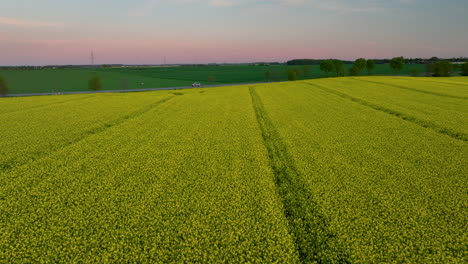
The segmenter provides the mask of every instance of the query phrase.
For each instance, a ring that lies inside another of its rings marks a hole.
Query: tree
[[[373,60],[367,60],[366,66],[368,73],[368,75],[371,75],[371,72],[374,70],[375,66],[375,61]]]
[[[355,75],[360,75],[360,71],[361,72],[366,68],[367,64],[367,63],[366,59],[362,58],[360,58],[356,60],[353,67],[355,68],[354,72],[358,74]]]
[[[4,95],[8,94],[8,86],[5,80],[0,76],[0,95],[2,96],[6,96]]]
[[[268,83],[271,79],[271,74],[270,70],[268,70],[264,73],[265,77],[265,79]]]
[[[323,60],[320,64],[320,70],[324,72],[329,76],[329,73],[333,71],[334,67],[334,65],[332,60]]]
[[[436,77],[449,77],[451,72],[453,68],[452,64],[448,61],[444,60],[440,60],[434,64],[434,72],[433,76]]]
[[[101,80],[99,76],[96,75],[90,79],[88,83],[90,89],[96,91],[100,90],[102,88],[102,84]]]
[[[403,57],[394,57],[396,58],[392,58],[392,60],[390,62],[390,67],[397,72],[399,72],[403,69],[405,62]]]
[[[332,61],[333,66],[333,70],[338,78],[340,76],[345,76],[345,70],[344,63],[340,60],[335,60],[337,59],[333,60]]]
[[[350,75],[354,76],[358,76],[360,73],[360,72],[359,68],[355,65],[354,65],[350,68],[349,72],[350,70]]]
[[[287,77],[289,81],[295,81],[297,79],[297,75],[296,71],[292,69],[288,69],[287,72]]]
[[[461,67],[462,75],[464,76],[468,76],[468,62],[467,62],[461,65]]]
[[[296,67],[293,69],[296,74],[296,77],[299,77],[301,72],[299,68]]]
[[[304,65],[302,68],[303,73],[305,77],[310,77],[310,66],[308,65]]]

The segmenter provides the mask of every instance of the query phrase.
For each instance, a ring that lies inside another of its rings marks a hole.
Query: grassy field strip
[[[309,66],[310,74],[303,74],[303,66],[294,66],[278,65],[262,66],[230,65],[228,66],[197,66],[163,67],[126,68],[62,69],[32,70],[0,70],[0,74],[9,85],[9,94],[49,93],[60,92],[89,91],[88,82],[93,76],[97,75],[102,79],[103,90],[173,87],[189,86],[194,82],[202,82],[202,84],[228,84],[255,83],[267,81],[264,76],[267,71],[273,74],[272,78],[278,81],[287,81],[287,69],[297,69],[301,72],[297,79],[303,80],[305,79],[326,77],[325,73],[320,70],[318,65]],[[378,64],[372,73],[376,75],[393,75],[394,73],[388,65]],[[401,74],[410,74],[413,69],[418,69],[421,73],[424,69],[424,65],[406,65]],[[345,65],[347,72],[352,65]]]
[[[128,89],[148,88],[169,87],[190,86],[194,81],[189,79],[189,80],[180,79],[172,78],[157,78],[153,76],[149,76],[138,74],[132,74],[132,72],[126,72],[124,75],[120,72],[107,72],[104,70],[98,70],[97,72],[105,81],[105,90],[116,90],[121,89],[121,84],[122,80],[127,80]],[[92,71],[87,71],[91,74],[95,72]],[[142,82],[145,85],[141,85]]]
[[[1,174],[0,195],[0,259],[8,259],[10,263],[39,262],[96,262],[219,263],[298,263],[299,259],[275,183],[253,109],[248,89],[240,87],[205,89],[181,96],[132,119],[61,149],[38,161]]]
[[[418,125],[422,127],[431,129],[439,133],[459,140],[468,141],[468,134],[463,133],[444,127],[438,125],[432,122],[422,120],[410,115],[387,108],[381,106],[358,98],[347,95],[347,94],[336,91],[316,83],[306,83],[309,85],[333,94],[360,104],[366,106],[375,110],[383,112],[400,118]]]
[[[97,75],[101,78],[103,90],[118,90],[126,87],[127,89],[148,88],[185,86],[191,85],[191,81],[175,80],[140,76],[132,74],[128,74],[121,72],[109,72],[98,70],[87,70],[37,70],[29,71],[25,70],[11,71],[0,71],[0,75],[4,77],[9,85],[10,94],[38,93],[61,92],[84,91],[89,91],[88,82],[91,77]]]
[[[276,130],[273,124],[266,113],[260,98],[255,91],[254,87],[249,88],[258,123],[261,130],[264,142],[269,154],[270,164],[274,173],[276,184],[284,205],[285,213],[287,217],[296,242],[302,263],[349,263],[348,256],[339,248],[338,244],[335,240],[336,236],[329,230],[327,220],[322,215],[315,201],[317,199],[305,186],[294,164],[294,160],[289,156],[288,152]]]
[[[427,82],[435,84],[450,85],[456,85],[465,86],[465,88],[468,88],[468,77],[456,77],[440,78],[426,77],[422,77],[412,78],[410,79],[406,77],[402,78],[403,77],[393,77],[394,79],[407,80],[411,80]]]
[[[433,123],[440,127],[449,129],[458,133],[468,134],[468,127],[465,125],[468,121],[468,109],[466,100],[451,98],[447,98],[407,91],[375,84],[370,84],[347,79],[335,80],[319,80],[309,83],[317,84],[339,93],[346,94],[350,96],[382,107],[388,109],[411,116],[429,123]]]
[[[129,76],[134,76],[140,78],[159,80],[164,81],[164,83],[177,83],[177,86],[187,86],[192,84],[192,83],[197,81],[202,82],[206,82],[207,78],[210,74],[207,72],[202,72],[204,78],[200,78],[200,74],[194,75],[196,76],[183,74],[174,71],[172,68],[161,68],[164,70],[160,70],[160,74],[154,74],[154,72],[146,70],[142,70],[134,69],[130,70],[124,69],[101,69],[101,71],[105,73],[114,74],[117,78],[123,73]],[[222,84],[226,82],[210,82],[210,84]],[[153,84],[153,81],[149,82]]]
[[[295,165],[298,172],[328,224],[328,228],[344,248],[351,263],[387,263],[394,262],[417,263],[461,263],[467,249],[468,235],[461,230],[466,230],[467,172],[468,146],[466,141],[452,139],[387,114],[319,89],[311,89],[298,82],[280,86],[266,85],[255,86],[264,108]]]
[[[436,92],[434,92],[432,88],[431,90],[427,89],[426,90],[419,88],[414,88],[415,85],[401,85],[396,83],[396,81],[377,81],[376,82],[374,78],[353,78],[351,79],[357,80],[361,82],[366,82],[380,85],[385,86],[389,86],[412,91],[438,96],[453,98],[462,99],[468,99],[468,97],[466,96],[453,95],[444,93]],[[449,84],[452,85],[453,87],[453,84]],[[416,86],[419,87],[421,86]]]
[[[102,71],[106,71],[129,74],[149,78],[162,78],[171,80],[175,80],[187,82],[194,82],[196,81],[206,83],[209,76],[213,76],[215,78],[214,82],[210,82],[210,84],[219,84],[264,81],[264,72],[260,69],[256,69],[252,67],[239,66],[241,67],[232,67],[233,70],[229,71],[229,70],[224,71],[222,67],[177,67],[157,68],[135,69],[102,69]]]
[[[37,109],[42,107],[46,107],[59,104],[64,104],[75,101],[79,100],[83,100],[92,97],[92,95],[81,95],[74,97],[67,100],[62,96],[50,96],[46,98],[30,97],[25,100],[18,100],[18,98],[0,98],[0,104],[1,110],[0,115],[4,114],[17,112],[22,111],[29,111],[33,109]]]
[[[309,66],[310,74],[307,76],[302,73],[302,66],[273,65],[267,66],[243,66],[230,65],[228,66],[198,66],[176,67],[158,67],[136,68],[107,68],[99,69],[99,71],[111,72],[115,72],[127,75],[132,75],[132,74],[149,77],[157,78],[192,81],[191,82],[199,81],[203,83],[207,82],[209,76],[214,77],[216,83],[244,83],[261,82],[265,81],[265,72],[269,71],[274,72],[277,76],[278,80],[286,81],[287,77],[286,73],[287,69],[297,68],[301,72],[298,78],[305,79],[325,77],[327,74],[319,70],[319,65],[313,65]],[[373,72],[375,75],[392,75],[394,73],[388,65],[377,64]],[[412,69],[418,69],[421,73],[424,69],[424,65],[407,65],[401,74],[410,74]],[[353,65],[345,65],[347,71]]]
[[[110,127],[121,123],[145,112],[175,96],[174,94],[161,93],[156,96],[138,95],[130,95],[141,100],[130,100],[124,96],[109,96],[95,95],[93,99],[74,101],[72,105],[54,105],[39,112],[34,109],[25,114],[24,112],[2,115],[3,121],[0,125],[2,135],[6,140],[0,141],[0,170],[7,170],[25,164],[63,147],[77,142],[90,135],[98,133]]]

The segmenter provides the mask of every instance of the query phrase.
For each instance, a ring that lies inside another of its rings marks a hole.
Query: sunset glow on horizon
[[[94,52],[98,64],[120,63],[125,64],[162,64],[165,57],[167,63],[233,63],[263,61],[284,61],[296,58],[322,59],[327,58],[354,59],[359,57],[374,58],[386,58],[395,56],[416,57],[468,57],[468,34],[463,34],[468,26],[468,19],[465,14],[468,2],[460,0],[447,1],[429,0],[393,0],[389,1],[371,0],[334,1],[299,0],[133,0],[74,1],[46,0],[42,1],[18,0],[0,4],[0,65],[90,64],[90,52]]]

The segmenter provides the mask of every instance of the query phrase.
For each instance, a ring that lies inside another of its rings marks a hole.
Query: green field
[[[468,78],[355,77],[318,79],[284,83],[122,94],[118,93],[15,98],[0,98],[0,262],[13,263],[400,263],[464,263],[468,249],[467,215],[468,199]]]
[[[104,90],[172,87],[189,86],[196,81],[205,84],[234,84],[258,82],[265,82],[265,71],[277,72],[277,81],[287,81],[286,69],[291,68],[298,68],[301,72],[298,79],[305,79],[327,77],[317,66],[310,66],[310,74],[306,75],[302,72],[302,66],[273,65],[269,66],[242,66],[211,66],[157,67],[135,68],[111,68],[89,69],[70,69],[64,70],[60,69],[38,70],[0,70],[0,75],[8,82],[10,94],[39,93],[84,91],[88,91],[88,80],[97,74],[102,80]],[[388,65],[376,65],[373,75],[395,75]],[[424,65],[406,65],[400,75],[409,75],[412,69],[417,69],[422,75],[424,71]],[[346,65],[347,69],[352,65]],[[212,77],[209,83],[208,77]]]

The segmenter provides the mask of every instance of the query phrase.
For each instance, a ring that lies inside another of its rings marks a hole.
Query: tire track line
[[[418,79],[418,81],[429,82],[429,83],[438,84],[452,85],[456,85],[466,87],[468,87],[468,84],[452,82],[434,81],[423,79]],[[414,81],[411,79],[409,79],[397,77],[393,77],[393,79],[403,80]],[[437,77],[432,77],[435,78]]]
[[[66,104],[70,102],[79,101],[91,98],[94,95],[92,95],[84,97],[71,99],[69,100],[54,102],[46,104],[39,105],[27,108],[14,110],[0,113],[1,115],[5,114],[9,114],[14,113],[28,111],[32,109],[44,108],[46,107],[58,105],[62,104]],[[6,97],[9,98],[15,98],[13,97]]]
[[[366,82],[374,84],[382,85],[407,90],[416,92],[421,93],[438,96],[451,98],[462,99],[468,99],[468,97],[459,96],[444,94],[445,93],[432,92],[408,87],[395,84],[391,84],[373,81],[367,80],[362,79],[352,78],[353,80]]]
[[[16,163],[12,160],[0,163],[0,172],[6,172],[13,169],[24,165],[30,163],[34,162],[42,158],[49,156],[58,151],[62,149],[77,143],[89,137],[105,131],[106,130],[112,127],[120,125],[125,122],[129,120],[133,119],[148,112],[154,108],[176,97],[176,95],[171,95],[173,96],[166,97],[162,99],[148,105],[133,112],[125,115],[116,119],[104,123],[98,126],[84,131],[81,135],[74,139],[62,145],[60,145],[56,148],[51,150],[45,154],[36,156],[30,158],[28,162],[22,163]]]
[[[410,115],[400,112],[360,99],[325,87],[314,83],[305,83],[311,86],[315,87],[321,90],[338,96],[370,108],[379,111],[386,113],[425,128],[431,129],[436,132],[453,138],[459,140],[468,141],[468,135],[464,133],[458,132],[448,128],[440,126],[436,124],[429,121],[422,120]]]
[[[301,181],[301,176],[294,163],[293,159],[289,154],[285,145],[268,116],[259,96],[256,92],[254,87],[249,87],[252,103],[259,127],[261,131],[265,146],[267,150],[271,167],[274,174],[276,187],[283,204],[285,217],[288,221],[291,234],[293,235],[299,256],[302,263],[350,263],[348,255],[339,245],[336,235],[331,232],[328,222],[325,216],[321,214],[318,204],[314,201],[314,197],[306,187],[305,183]]]

